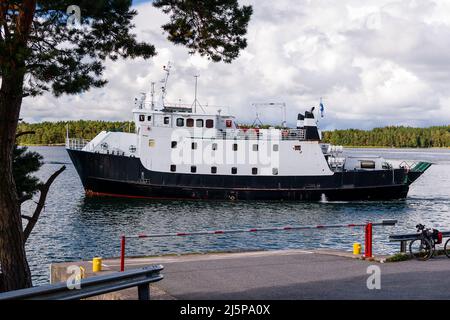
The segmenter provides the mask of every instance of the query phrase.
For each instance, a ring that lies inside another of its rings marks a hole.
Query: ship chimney
[[[320,140],[319,132],[318,131],[316,122],[314,116],[314,112],[313,114],[315,107],[311,108],[311,111],[305,111],[304,122],[305,136],[306,140]]]
[[[304,120],[305,118],[303,114],[299,113],[298,115],[297,122],[297,129],[300,129],[304,127]]]

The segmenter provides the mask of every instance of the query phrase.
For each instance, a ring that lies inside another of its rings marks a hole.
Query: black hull
[[[323,199],[332,200],[379,200],[402,199],[406,197],[411,183],[420,176],[402,169],[371,171],[356,171],[340,172],[330,176],[235,176],[165,173],[150,171],[144,168],[138,158],[71,150],[67,150],[84,186],[87,195],[131,197],[162,199],[206,199],[249,200],[293,200],[316,201]]]

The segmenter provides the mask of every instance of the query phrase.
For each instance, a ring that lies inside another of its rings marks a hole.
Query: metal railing
[[[400,234],[390,235],[389,237],[389,241],[392,242],[400,242],[400,252],[402,253],[406,253],[408,241],[412,241],[420,238],[421,234],[419,233],[412,233],[410,234]],[[450,231],[441,231],[443,238],[449,238],[450,236]]]
[[[66,149],[75,150],[81,150],[91,141],[89,140],[77,138],[66,138]]]
[[[305,140],[305,129],[277,129],[273,130],[263,129],[228,129],[221,131],[218,130],[215,139],[232,140]]]
[[[0,294],[0,300],[77,300],[117,291],[134,287],[138,287],[138,300],[150,300],[150,295],[149,284],[155,282],[162,280],[164,276],[159,272],[164,269],[162,265],[154,265],[139,269],[129,270],[122,272],[116,272],[108,275],[98,276],[80,280],[80,289],[70,289],[65,282],[7,292]]]

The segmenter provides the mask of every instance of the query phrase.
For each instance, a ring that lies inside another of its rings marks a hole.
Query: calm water
[[[121,234],[155,233],[209,229],[224,229],[295,224],[306,225],[365,222],[386,219],[397,219],[400,223],[395,227],[377,227],[374,231],[374,253],[386,253],[398,251],[398,244],[390,244],[387,240],[389,233],[414,230],[414,226],[420,222],[430,226],[450,229],[450,150],[422,150],[374,149],[366,150],[354,149],[346,152],[354,154],[382,154],[386,159],[425,160],[436,163],[419,180],[414,183],[406,200],[385,202],[323,202],[319,203],[287,202],[242,202],[129,200],[104,198],[100,199],[86,198],[79,178],[64,148],[60,147],[36,147],[31,149],[39,152],[45,157],[45,164],[37,176],[45,179],[64,163],[67,167],[52,187],[45,210],[27,244],[28,256],[35,284],[47,283],[49,275],[48,271],[50,262],[90,259],[95,256],[111,257],[119,255],[119,238]],[[216,236],[207,236],[130,240],[127,244],[127,253],[131,255],[146,255],[189,252],[204,252],[214,250],[276,249],[295,248],[341,248],[350,251],[353,241],[363,242],[363,229],[355,229],[297,231],[247,234],[227,234]],[[23,209],[29,212],[32,203],[25,203]]]

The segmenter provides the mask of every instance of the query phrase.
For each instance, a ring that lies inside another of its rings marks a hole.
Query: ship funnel
[[[305,131],[305,136],[306,140],[320,140],[319,132],[318,131],[316,122],[314,116],[314,107],[309,111],[305,111],[304,127]]]
[[[304,119],[305,119],[304,115],[299,113],[298,115],[297,122],[297,129],[303,128],[304,126]]]

